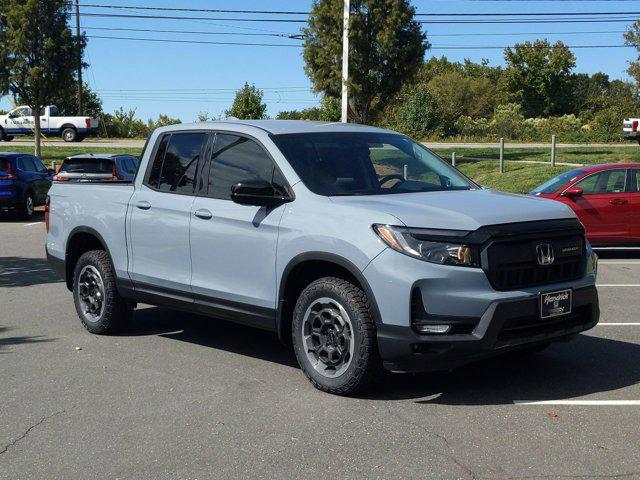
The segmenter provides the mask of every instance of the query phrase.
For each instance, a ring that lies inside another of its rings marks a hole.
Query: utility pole
[[[83,107],[83,89],[82,66],[82,53],[80,51],[78,61],[78,115],[82,116],[84,108]],[[79,40],[81,35],[80,26],[80,17],[79,0],[75,0],[76,33]]]
[[[342,103],[341,108],[342,112],[341,116],[341,120],[344,124],[348,122],[348,86],[349,64],[349,28],[350,6],[350,0],[344,0],[343,27],[343,42],[342,65]]]

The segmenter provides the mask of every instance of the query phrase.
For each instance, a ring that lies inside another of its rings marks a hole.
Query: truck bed
[[[76,233],[84,231],[92,233],[102,239],[104,246],[108,247],[117,275],[122,278],[127,278],[127,257],[126,224],[127,212],[129,201],[134,192],[134,186],[130,183],[70,183],[58,182],[53,184],[49,192],[50,202],[50,230],[47,242],[47,250],[49,254],[60,259],[64,259],[67,246],[66,242]]]

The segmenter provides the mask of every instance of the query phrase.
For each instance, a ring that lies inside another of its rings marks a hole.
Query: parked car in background
[[[64,160],[53,179],[55,181],[82,181],[86,182],[107,181],[118,181],[131,182],[134,178],[140,163],[139,159],[131,155],[113,154],[82,154],[69,157]]]
[[[45,204],[48,192],[52,181],[53,171],[46,168],[39,158],[32,155],[16,153],[0,153],[0,209],[12,209],[17,211],[22,217],[27,219],[33,216],[35,207]]]
[[[637,141],[640,145],[639,125],[640,127],[640,118],[627,118],[624,119],[622,136],[623,140],[628,140]]]
[[[82,116],[74,117],[66,117],[60,116],[56,106],[47,106],[40,112],[41,132],[45,135],[56,135],[60,136],[67,142],[81,142],[85,137],[97,134],[99,127],[99,119]],[[11,141],[16,136],[33,135],[35,127],[34,117],[31,108],[27,106],[19,106],[5,115],[0,115],[0,141]]]
[[[140,173],[132,184],[54,182],[50,193],[46,247],[49,262],[66,281],[82,325],[95,334],[114,334],[125,327],[138,303],[169,306],[272,331],[293,348],[303,372],[318,389],[338,394],[353,394],[368,387],[383,369],[409,372],[455,368],[473,360],[510,351],[537,352],[556,341],[565,341],[597,324],[599,316],[598,297],[595,286],[596,258],[584,236],[584,228],[570,209],[555,202],[483,189],[422,145],[398,133],[366,126],[297,121],[233,121],[159,127],[151,136],[143,154]]]
[[[563,173],[534,189],[531,193],[537,196],[557,200],[571,207],[586,228],[588,240],[594,245],[605,246],[628,245],[640,245],[640,163],[593,165],[583,167]]]

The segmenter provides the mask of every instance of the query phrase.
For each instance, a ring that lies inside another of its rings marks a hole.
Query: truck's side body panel
[[[125,222],[129,201],[133,193],[132,185],[108,184],[74,183],[64,184],[54,183],[49,193],[50,199],[50,227],[46,247],[49,254],[61,260],[65,260],[68,242],[72,239],[74,234],[81,232],[89,233],[94,232],[98,234],[108,250],[113,261],[117,276],[121,278],[128,278],[128,267],[127,244],[125,232]]]

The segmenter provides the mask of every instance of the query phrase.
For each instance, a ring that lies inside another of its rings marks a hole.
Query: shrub
[[[384,124],[390,128],[398,131],[412,137],[424,139],[435,134],[440,130],[441,114],[430,92],[424,86],[419,85],[409,90],[403,98],[392,108],[387,110],[385,117]]]

